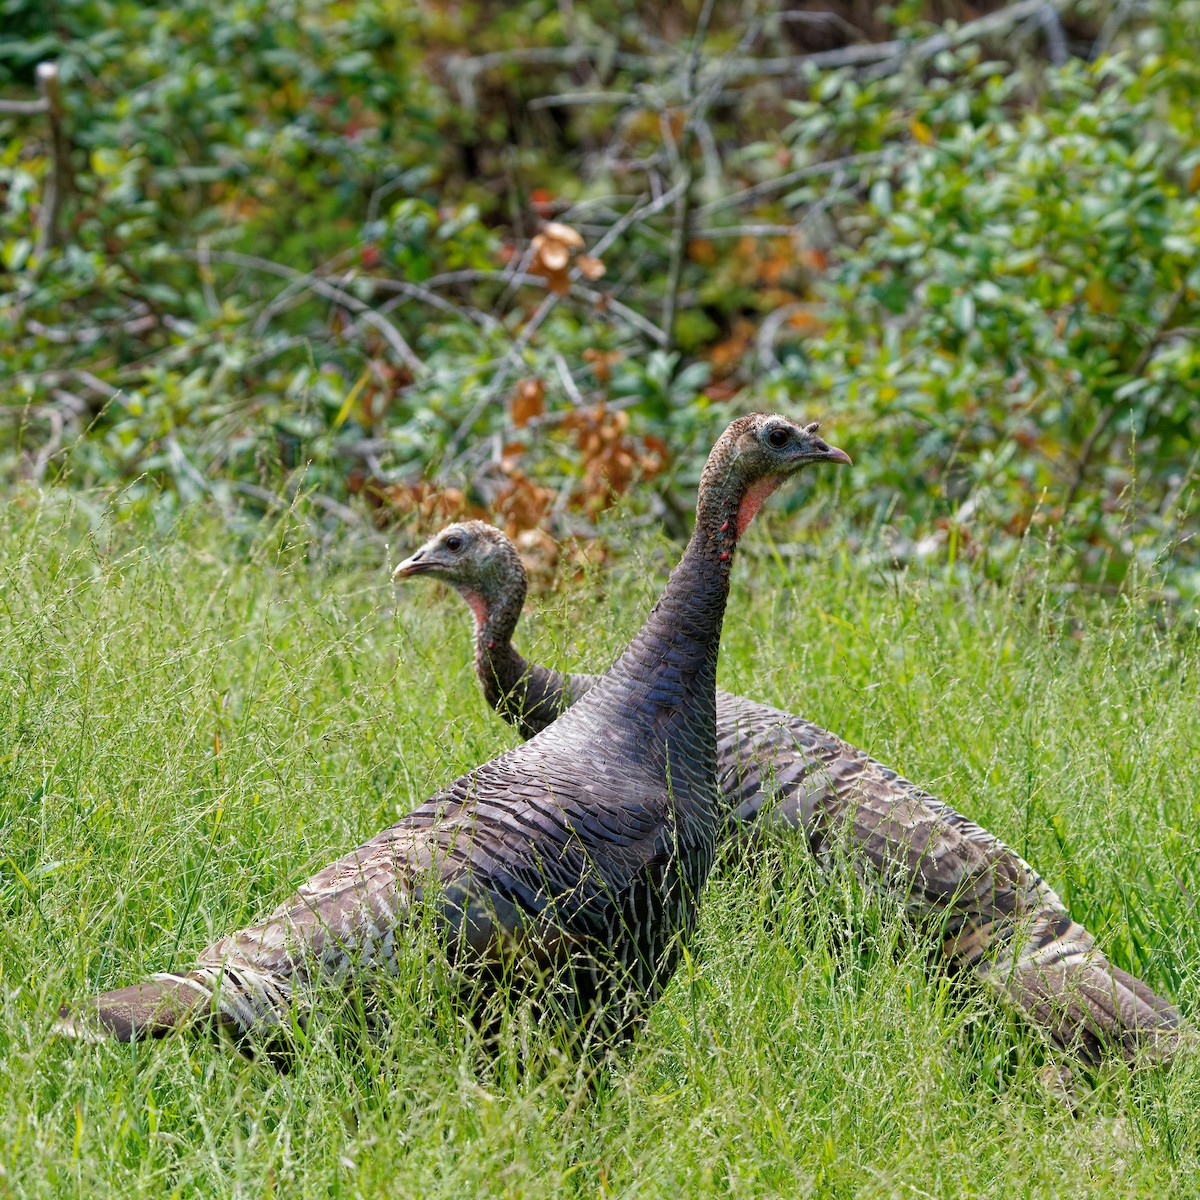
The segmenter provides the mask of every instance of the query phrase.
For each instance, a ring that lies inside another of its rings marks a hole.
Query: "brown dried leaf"
[[[593,375],[598,383],[606,383],[611,378],[611,366],[621,360],[621,353],[617,351],[606,351],[590,348],[583,351],[583,358],[592,364]]]
[[[523,427],[533,418],[541,415],[544,411],[544,399],[545,391],[543,382],[537,377],[520,381],[517,386],[510,405],[510,411],[515,426]]]
[[[493,514],[497,524],[502,524],[510,537],[515,537],[524,530],[535,528],[550,510],[555,495],[552,490],[534,482],[518,468],[512,467],[506,471],[507,479],[492,503]]]
[[[539,239],[534,239],[538,263],[545,271],[553,273],[565,270],[569,262],[569,251],[563,243],[552,239],[540,238],[540,246],[536,244]]]
[[[605,264],[599,259],[590,255],[582,254],[577,257],[576,262],[579,269],[584,278],[593,281],[603,277],[606,273]]]
[[[574,228],[561,222],[550,221],[543,228],[543,232],[546,237],[572,249],[581,249],[584,244],[583,238]]]

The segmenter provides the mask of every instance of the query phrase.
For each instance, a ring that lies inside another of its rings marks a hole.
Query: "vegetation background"
[[[0,113],[1,471],[10,482],[118,485],[129,508],[212,499],[232,523],[309,493],[330,528],[371,510],[382,525],[422,510],[489,512],[509,528],[591,536],[597,513],[619,495],[680,536],[703,453],[732,409],[774,405],[825,417],[858,460],[837,504],[858,541],[884,557],[958,562],[1002,574],[1028,528],[1058,544],[1064,581],[1117,590],[1132,565],[1157,568],[1171,592],[1194,598],[1200,583],[1189,527],[1200,425],[1200,129],[1200,6],[1193,0],[864,2],[541,0],[502,5],[250,0],[236,4],[5,0],[0,85],[13,98]],[[36,65],[55,62],[54,119],[37,100]]]
[[[512,1012],[504,1055],[488,1059],[419,964],[396,984],[383,1039],[329,1019],[288,1074],[237,1061],[214,1045],[68,1048],[48,1036],[58,1002],[165,967],[270,906],[315,868],[511,738],[473,696],[450,602],[394,604],[385,568],[426,529],[464,512],[492,517],[520,539],[541,584],[576,575],[577,587],[539,600],[523,645],[562,668],[602,669],[640,620],[685,529],[703,454],[732,412],[759,406],[820,418],[857,465],[780,495],[740,564],[721,682],[817,719],[966,811],[1033,860],[1117,961],[1195,1012],[1198,703],[1194,684],[1200,568],[1192,517],[1200,427],[1200,4],[1196,0],[804,1],[521,0],[517,3],[0,1],[0,677],[0,1194],[990,1195],[1200,1195],[1200,1068],[1078,1075],[1071,1104],[1044,1083],[1045,1049],[986,998],[926,970],[931,946],[851,878],[819,884],[801,846],[772,846],[760,871],[725,862],[709,891],[699,944],[635,1048],[589,1077]],[[522,1071],[531,1044],[546,1068]]]

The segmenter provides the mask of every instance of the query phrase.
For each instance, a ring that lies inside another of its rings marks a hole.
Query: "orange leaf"
[[[605,351],[592,348],[584,350],[583,355],[584,359],[592,364],[593,375],[598,383],[606,383],[611,378],[611,366],[620,360],[622,354],[618,351]]]
[[[574,228],[561,222],[551,221],[544,226],[542,231],[546,237],[562,244],[572,249],[581,249],[584,244],[583,238]]]
[[[811,270],[818,273],[826,271],[829,264],[828,257],[824,251],[815,247],[806,247],[800,254],[801,261]]]
[[[818,331],[824,328],[824,322],[813,308],[799,308],[788,317],[788,326],[806,332]]]
[[[511,416],[516,427],[523,427],[533,418],[544,413],[544,384],[539,378],[523,380],[518,384],[510,406]]]
[[[548,272],[556,272],[561,271],[567,266],[569,259],[569,252],[565,244],[548,236],[538,235],[531,241],[539,265]]]
[[[597,280],[606,274],[606,268],[603,262],[597,258],[586,254],[580,254],[576,261],[581,274],[588,280]]]
[[[914,118],[910,123],[909,128],[911,133],[915,140],[925,145],[931,144],[934,140],[933,132],[928,125],[918,119]]]

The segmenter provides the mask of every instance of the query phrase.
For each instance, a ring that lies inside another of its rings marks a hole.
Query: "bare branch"
[[[415,375],[422,376],[429,370],[413,351],[398,329],[363,301],[341,288],[318,277],[257,256],[230,251],[210,251],[211,260],[276,275],[280,277],[303,282],[311,291],[341,305],[357,315],[358,319],[375,327]],[[196,258],[195,253],[185,253],[183,257]]]
[[[25,322],[26,328],[37,336],[55,344],[85,344],[97,342],[118,332],[135,335],[145,333],[158,327],[162,323],[157,315],[149,312],[142,315],[109,323],[102,326],[87,326],[76,329],[70,329],[48,326],[33,318],[28,318]]]
[[[1001,33],[1049,8],[1056,19],[1058,13],[1074,5],[1077,0],[1020,0],[1018,2],[961,25],[957,29],[944,31],[914,44],[902,43],[900,51],[891,56],[867,73],[870,78],[878,78],[893,73],[909,62],[925,62],[942,52],[978,39]]]
[[[573,404],[577,407],[585,406],[585,401],[571,373],[568,365],[564,357],[559,351],[554,355],[556,368],[566,391]]]
[[[234,491],[263,503],[272,512],[288,511],[299,501],[306,501],[334,516],[346,524],[358,525],[362,523],[358,513],[346,506],[322,494],[314,492],[298,492],[291,498],[279,495],[261,486],[238,480],[232,480],[230,485]]]
[[[461,317],[465,316],[490,333],[502,329],[501,323],[490,314],[471,306],[457,305],[426,287],[399,280],[383,277],[372,277],[372,284],[377,290],[396,292],[397,296],[379,307],[377,311],[381,314],[391,311],[408,299],[415,299],[452,316]]]
[[[702,206],[696,210],[696,217],[705,217],[787,189],[797,184],[841,172],[851,168],[869,165],[882,161],[894,154],[894,150],[877,150],[807,165],[774,179],[764,181],[734,194]]]
[[[1120,29],[1137,5],[1135,0],[1117,0],[1106,19],[1092,48],[1090,57],[1093,61],[1107,53]]]
[[[1042,28],[1046,41],[1047,53],[1052,64],[1057,67],[1064,66],[1069,56],[1063,26],[1058,13],[1051,3],[1047,2],[1036,12],[1035,19]]]
[[[866,33],[835,12],[787,11],[778,14],[776,19],[783,23],[832,26],[849,37],[861,41],[867,41]]]
[[[788,224],[773,224],[769,223],[711,227],[693,230],[693,237],[698,239],[717,240],[738,237],[767,237],[794,236],[803,230],[803,222]]]
[[[59,222],[63,202],[72,184],[69,146],[65,133],[57,63],[43,62],[38,64],[36,72],[38,83],[49,119],[52,151],[51,168],[47,175],[38,224],[37,252],[39,259],[60,243]]]
[[[756,335],[756,350],[761,370],[768,371],[778,368],[781,364],[775,352],[774,347],[783,326],[795,315],[801,312],[810,311],[816,306],[807,303],[798,302],[776,307],[762,322]]]
[[[573,283],[570,294],[579,296],[598,306],[604,307],[659,345],[665,347],[668,341],[666,332],[644,316],[608,294]]]
[[[638,93],[617,91],[613,92],[604,91],[600,92],[559,93],[532,99],[527,106],[531,111],[551,107],[577,107],[615,104],[624,104],[639,101]]]
[[[38,115],[48,111],[48,104],[45,98],[35,100],[16,100],[0,99],[0,114],[9,115]]]

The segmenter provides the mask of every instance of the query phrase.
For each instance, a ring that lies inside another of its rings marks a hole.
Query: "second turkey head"
[[[392,578],[397,581],[417,576],[433,576],[453,586],[467,601],[482,624],[502,610],[514,609],[518,615],[526,595],[527,579],[524,567],[512,542],[499,530],[483,521],[473,520],[450,524],[395,567]]]

